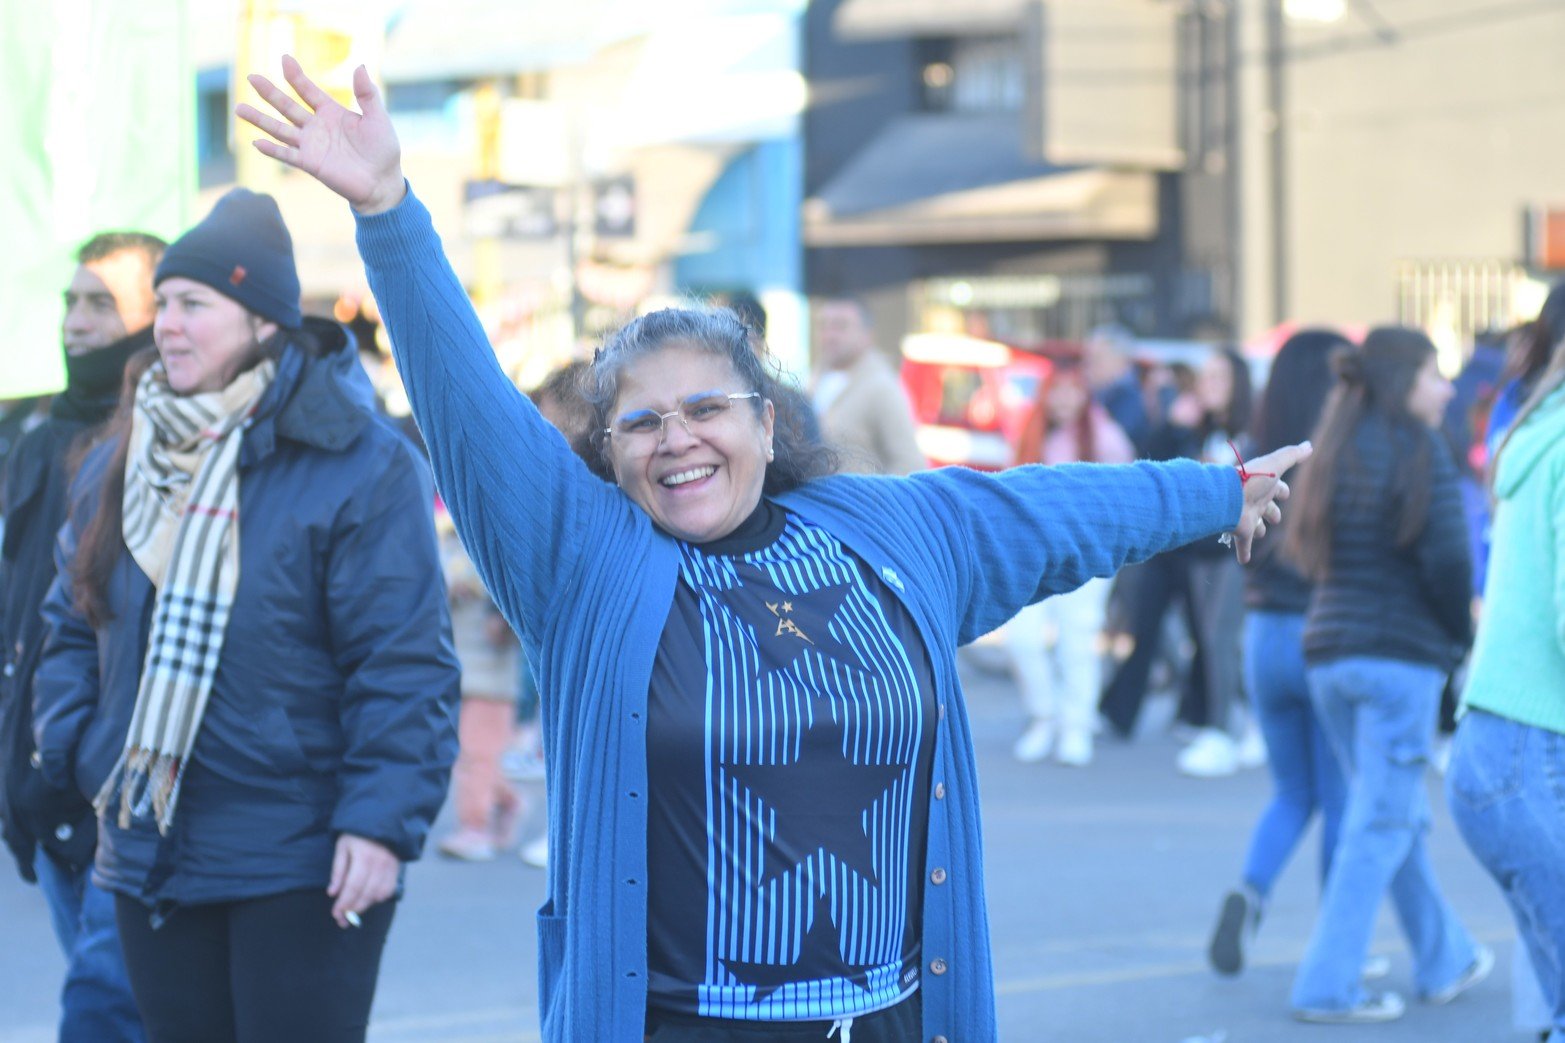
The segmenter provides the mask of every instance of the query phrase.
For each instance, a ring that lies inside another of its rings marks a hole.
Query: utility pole
[[[1271,224],[1272,274],[1272,318],[1274,326],[1286,320],[1290,312],[1289,281],[1288,144],[1289,124],[1287,109],[1287,28],[1283,0],[1266,0],[1267,60],[1267,99],[1271,119],[1269,177],[1269,203]]]

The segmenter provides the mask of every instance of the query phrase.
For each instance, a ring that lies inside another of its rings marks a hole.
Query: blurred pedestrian
[[[94,884],[113,893],[120,939],[137,1005],[151,1040],[363,1041],[383,947],[406,863],[417,858],[442,799],[455,749],[456,670],[434,536],[428,471],[412,447],[375,413],[372,389],[341,326],[302,317],[291,239],[272,198],[236,188],[166,251],[155,272],[157,362],[143,374],[73,483],[57,560],[61,568],[44,606],[51,633],[36,678],[36,735],[42,775],[50,785],[96,796],[100,828]]]
[[[818,365],[813,384],[813,404],[824,439],[839,452],[842,469],[851,472],[905,475],[927,467],[927,461],[918,447],[914,418],[905,391],[894,368],[875,345],[873,328],[867,306],[855,299],[835,298],[818,301],[813,308],[814,346]]]
[[[452,795],[458,826],[438,841],[437,850],[446,857],[473,862],[489,861],[516,844],[524,801],[501,772],[501,759],[515,734],[521,657],[517,640],[487,594],[442,505],[436,516],[451,616],[454,647],[461,670],[461,704],[458,729],[460,749],[452,776]]]
[[[1270,540],[1258,548],[1246,572],[1246,617],[1243,646],[1246,689],[1267,750],[1274,794],[1254,826],[1238,887],[1225,895],[1207,953],[1215,971],[1234,976],[1244,968],[1247,945],[1260,922],[1274,884],[1318,811],[1322,819],[1319,876],[1324,889],[1337,838],[1346,791],[1342,773],[1311,702],[1302,639],[1312,586],[1279,551],[1281,532],[1274,529]],[[1280,347],[1252,427],[1252,447],[1257,454],[1306,440],[1315,428],[1334,381],[1329,357],[1353,345],[1338,333],[1320,328],[1296,332]]]
[[[1565,816],[1558,785],[1565,746],[1565,614],[1560,595],[1565,589],[1565,390],[1565,342],[1556,338],[1552,363],[1534,381],[1532,391],[1508,427],[1492,463],[1493,490],[1497,500],[1487,592],[1463,699],[1463,710],[1446,782],[1453,818],[1471,850],[1499,884],[1516,921],[1519,938],[1550,1012],[1551,1042],[1565,1040]],[[1549,323],[1548,307],[1539,323]]]
[[[1064,766],[1086,766],[1092,761],[1097,700],[1101,685],[1101,637],[1111,579],[1095,577],[1076,589],[1024,607],[1006,627],[1006,647],[1030,718],[1013,751],[1018,761],[1039,762],[1052,755]],[[1136,454],[1126,434],[1092,398],[1080,362],[1060,358],[1039,385],[1035,401],[1020,434],[1014,464],[1130,463]]]
[[[973,752],[955,664],[956,646],[998,626],[1023,606],[1167,546],[1232,528],[1240,556],[1279,514],[1280,481],[1192,463],[1081,468],[1015,468],[997,475],[950,467],[905,478],[832,474],[829,453],[792,439],[775,417],[774,376],[757,360],[744,327],[728,310],[663,309],[638,318],[609,338],[592,363],[593,453],[590,470],[505,378],[423,208],[403,177],[395,131],[364,68],[353,79],[362,115],[345,110],[286,58],[283,70],[303,105],[259,75],[249,80],[283,119],[240,105],[238,114],[271,135],[260,151],[307,171],[355,206],[361,253],[452,513],[490,590],[522,636],[541,683],[551,802],[549,889],[539,920],[540,1008],[545,1039],[690,1041],[762,1033],[773,1040],[850,1036],[862,1043],[948,1036],[991,1040],[996,1032]],[[1281,473],[1307,451],[1292,448],[1255,463]]]
[[[1235,708],[1241,691],[1239,636],[1243,623],[1243,571],[1221,547],[1198,543],[1164,554],[1141,568],[1134,589],[1131,655],[1118,666],[1100,702],[1106,719],[1122,736],[1133,734],[1164,633],[1164,616],[1170,603],[1184,603],[1194,650],[1184,682],[1179,717],[1196,731],[1191,742],[1178,755],[1175,766],[1183,773],[1201,778],[1234,774],[1241,764]],[[1247,365],[1235,350],[1226,348],[1213,351],[1194,375],[1194,387],[1179,392],[1147,443],[1150,457],[1161,460],[1184,458],[1211,463],[1234,461],[1230,442],[1243,439],[1251,411],[1252,388]]]
[[[1381,900],[1389,890],[1413,957],[1415,985],[1424,1002],[1445,1004],[1488,975],[1494,954],[1474,942],[1439,892],[1426,844],[1431,815],[1422,777],[1430,757],[1437,707],[1447,676],[1463,656],[1470,639],[1471,576],[1457,470],[1438,429],[1453,389],[1437,369],[1435,347],[1421,331],[1385,326],[1369,332],[1362,347],[1333,356],[1339,383],[1330,396],[1314,439],[1316,454],[1301,483],[1298,509],[1290,523],[1285,545],[1315,585],[1303,638],[1311,695],[1348,781],[1348,796],[1335,855],[1311,941],[1295,979],[1291,1002],[1298,1019],[1319,1022],[1374,1022],[1400,1018],[1406,1005],[1396,992],[1370,993],[1361,984],[1361,972]]]
[[[51,786],[34,762],[33,681],[46,636],[40,607],[55,576],[54,542],[64,521],[72,466],[116,408],[128,365],[143,352],[142,366],[150,362],[154,308],[152,275],[166,245],[157,237],[138,232],[108,232],[91,237],[77,252],[77,266],[66,290],[62,334],[68,385],[51,403],[47,419],[21,439],[7,464],[3,486],[11,506],[0,560],[0,659],[5,663],[0,682],[0,813],[5,839],[25,880],[39,882],[68,968],[61,998],[60,1040],[93,1043],[144,1039],[121,955],[112,898],[90,879],[98,824],[89,799],[71,786]]]
[[[1132,358],[1134,340],[1129,331],[1119,326],[1108,325],[1097,328],[1090,332],[1083,344],[1085,373],[1095,400],[1104,408],[1130,439],[1139,457],[1146,454],[1153,427],[1153,418],[1149,412],[1139,374]]]

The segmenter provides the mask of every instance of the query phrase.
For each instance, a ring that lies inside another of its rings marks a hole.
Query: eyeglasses
[[[715,423],[730,411],[735,401],[761,397],[759,392],[733,393],[710,391],[687,396],[676,410],[664,413],[653,410],[641,410],[624,415],[603,431],[606,436],[620,439],[626,447],[653,448],[662,443],[667,419],[677,417],[688,433],[694,435],[698,428]]]

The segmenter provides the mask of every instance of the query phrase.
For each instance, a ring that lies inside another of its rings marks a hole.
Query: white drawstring
[[[853,1017],[836,1020],[827,1034],[827,1039],[840,1034],[839,1043],[851,1043],[851,1036]]]

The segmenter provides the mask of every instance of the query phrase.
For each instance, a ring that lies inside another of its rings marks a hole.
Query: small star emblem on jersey
[[[808,591],[788,591],[785,597],[765,571],[747,561],[735,561],[734,570],[741,583],[723,590],[711,592],[733,616],[753,630],[763,674],[794,670],[809,649],[856,671],[862,671],[861,660],[853,649],[832,635],[829,628],[853,589],[850,583],[835,584]]]

